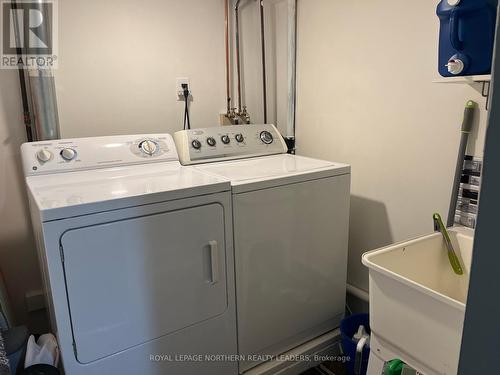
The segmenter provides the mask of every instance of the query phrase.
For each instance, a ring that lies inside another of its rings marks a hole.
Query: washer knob
[[[157,144],[153,141],[149,140],[145,140],[141,142],[139,146],[142,152],[143,152],[146,154],[151,156],[152,155],[157,151]]]
[[[196,140],[191,141],[193,142],[191,143],[193,148],[198,150],[198,149],[202,148],[200,147],[202,146],[200,141],[195,139]]]
[[[263,143],[267,144],[271,144],[273,141],[273,137],[271,133],[267,131],[262,131],[260,134],[260,139],[261,139]]]
[[[230,137],[228,135],[224,135],[221,137],[221,141],[225,144],[229,144],[230,142]]]
[[[48,150],[44,149],[40,149],[36,154],[36,158],[41,162],[44,163],[50,161],[52,158],[52,153]]]
[[[61,150],[60,154],[63,159],[67,161],[69,161],[73,160],[76,156],[77,154],[75,150],[71,148],[66,148],[62,150]]]
[[[235,138],[238,143],[240,143],[244,141],[244,138],[242,134],[240,133],[241,134],[237,134],[236,133]]]
[[[207,137],[207,144],[212,147],[214,147],[216,145],[216,141],[213,137],[209,137],[208,139]]]

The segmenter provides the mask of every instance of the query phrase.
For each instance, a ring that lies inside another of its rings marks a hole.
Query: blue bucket
[[[362,324],[369,335],[371,332],[369,325],[369,314],[354,314],[343,319],[340,325],[342,350],[344,355],[349,357],[349,361],[347,361],[347,371],[348,375],[354,375],[355,373],[354,369],[356,353],[357,342],[352,339],[354,335]],[[361,375],[366,375],[370,350],[368,346],[364,346],[362,356]]]

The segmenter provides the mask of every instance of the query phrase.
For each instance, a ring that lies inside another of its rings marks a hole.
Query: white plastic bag
[[[52,366],[57,367],[59,359],[59,351],[57,341],[53,334],[45,334],[40,336],[36,343],[33,334],[29,337],[27,345],[25,361],[25,368],[29,367],[36,364],[47,364]]]

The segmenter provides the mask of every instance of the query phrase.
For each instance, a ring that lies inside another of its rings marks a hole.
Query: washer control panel
[[[255,125],[245,125],[223,126],[199,129],[184,130],[175,133],[174,138],[179,155],[179,159],[183,165],[197,164],[211,162],[285,153],[287,152],[286,144],[278,131],[274,125]]]
[[[151,135],[134,135],[65,139],[24,143],[21,147],[22,158],[25,175],[34,175],[97,168],[149,163],[163,161],[174,161],[178,160],[175,144],[172,137],[167,134],[155,134]]]

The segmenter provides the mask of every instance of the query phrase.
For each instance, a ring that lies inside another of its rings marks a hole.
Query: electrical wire
[[[189,114],[188,103],[186,99],[185,104],[184,121],[184,130],[188,130],[191,129],[190,122]]]
[[[184,130],[190,130],[191,128],[189,113],[189,104],[188,106],[189,98],[189,93],[188,86],[184,84],[183,85],[183,94],[185,103],[184,118]]]

